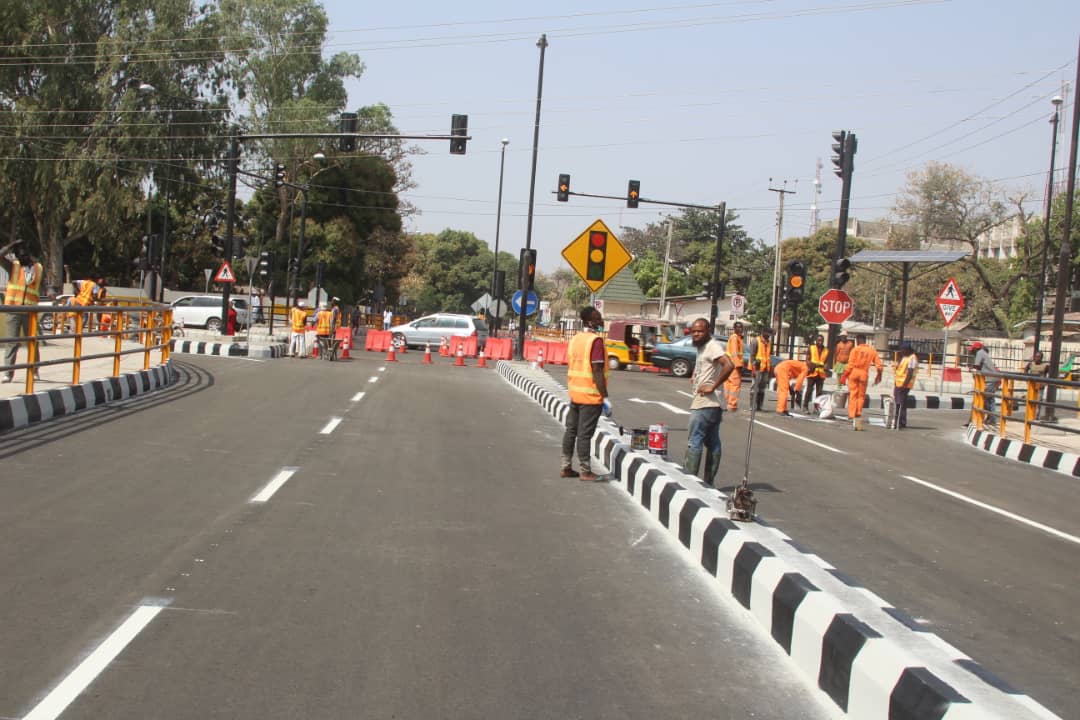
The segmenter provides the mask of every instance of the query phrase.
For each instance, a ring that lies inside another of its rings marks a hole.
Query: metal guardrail
[[[25,344],[27,348],[27,362],[0,366],[0,374],[26,369],[25,394],[32,394],[37,369],[41,367],[70,364],[72,368],[72,385],[80,383],[81,362],[91,360],[112,358],[112,377],[120,376],[121,357],[143,353],[143,369],[150,369],[152,352],[159,350],[161,363],[165,363],[170,357],[173,329],[171,305],[157,303],[137,304],[123,300],[113,300],[107,305],[78,306],[32,305],[0,305],[0,314],[29,316],[27,335],[18,337],[0,337],[0,345]],[[73,339],[72,357],[41,360],[41,345],[44,341]],[[83,353],[83,341],[88,338],[113,338],[114,346],[111,352],[87,354]],[[143,347],[123,349],[124,339],[138,341]],[[40,334],[42,320],[47,317],[51,320],[50,330]]]
[[[1032,427],[1042,427],[1073,434],[1080,434],[1080,429],[1072,428],[1054,421],[1054,410],[1080,412],[1080,406],[1056,402],[1052,403],[1044,401],[1044,390],[1048,387],[1080,391],[1080,382],[1054,379],[1017,373],[973,373],[974,386],[972,408],[972,421],[980,431],[992,423],[996,425],[998,435],[1004,438],[1007,434],[1007,423],[1019,421],[1011,416],[1019,407],[1023,406],[1024,443],[1031,443]],[[987,392],[988,377],[991,381],[1000,380],[1000,386],[993,392]],[[999,412],[986,408],[988,398],[998,401]],[[1019,385],[1023,385],[1023,392],[1019,391]]]

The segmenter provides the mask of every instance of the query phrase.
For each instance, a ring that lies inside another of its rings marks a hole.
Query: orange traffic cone
[[[338,359],[351,359],[351,356],[349,352],[351,345],[351,339],[347,336],[343,336],[341,346],[341,354]]]
[[[396,362],[395,348],[392,341],[388,346],[388,351],[386,359],[387,362]]]
[[[461,344],[459,344],[455,362],[454,365],[457,366],[465,366],[463,348]]]
[[[425,343],[425,350],[423,358],[423,364],[433,364],[430,347],[430,342]]]
[[[483,350],[479,350],[478,362],[476,367],[483,368],[487,367],[485,356]]]
[[[447,339],[444,335],[441,340],[440,344],[439,351],[440,356],[449,357],[450,355],[449,344]]]
[[[537,359],[536,364],[539,369],[544,369],[544,357],[542,349],[538,349]]]

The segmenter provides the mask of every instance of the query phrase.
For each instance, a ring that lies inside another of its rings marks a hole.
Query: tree
[[[461,313],[472,313],[471,304],[489,290],[493,256],[487,245],[471,233],[447,228],[437,235],[421,234],[411,237],[416,253],[411,260],[410,286],[416,311],[423,314],[441,311]]]

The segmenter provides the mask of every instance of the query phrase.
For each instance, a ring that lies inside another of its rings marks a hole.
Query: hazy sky
[[[474,0],[364,4],[351,0],[323,0],[331,22],[327,52],[357,52],[367,66],[363,77],[348,84],[350,107],[386,102],[401,133],[448,133],[451,113],[468,114],[471,140],[466,156],[450,155],[446,142],[423,142],[427,154],[413,158],[415,187],[407,196],[423,212],[407,226],[413,231],[467,230],[494,246],[501,139],[507,138],[500,249],[516,254],[525,241],[541,32],[547,35],[532,242],[545,272],[562,265],[561,250],[598,217],[612,227],[641,227],[670,211],[647,203],[632,211],[621,201],[578,198],[559,204],[552,195],[559,172],[570,173],[573,191],[624,196],[629,178],[640,180],[642,197],[714,205],[725,200],[754,238],[775,242],[777,194],[769,186],[798,190],[786,198],[784,237],[808,233],[816,162],[822,160],[820,219],[836,219],[841,187],[831,168],[830,131],[849,128],[858,135],[851,214],[864,220],[887,217],[908,172],[931,160],[947,161],[1008,188],[1029,188],[1034,205],[1040,205],[1049,162],[1051,98],[1074,80],[1080,25],[1080,2],[1061,0],[1025,2],[990,0],[760,0],[629,4],[598,0],[520,4]],[[1058,167],[1067,161],[1069,121],[1063,122]]]

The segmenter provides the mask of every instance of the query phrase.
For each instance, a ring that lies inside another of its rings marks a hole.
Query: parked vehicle
[[[405,345],[412,347],[422,347],[428,343],[438,347],[444,337],[477,335],[477,349],[483,349],[489,334],[488,327],[482,318],[462,314],[439,313],[426,316],[410,322],[394,326],[390,329],[394,346],[399,348]]]
[[[672,375],[678,377],[688,377],[693,373],[696,363],[697,350],[690,337],[686,336],[672,343],[657,343],[651,357],[652,363],[657,367],[670,370]],[[753,375],[748,351],[744,351],[744,363],[741,369],[744,378]],[[771,364],[773,368],[785,358],[777,355],[771,355]],[[716,340],[726,346],[728,336],[713,336]]]
[[[605,345],[608,367],[613,370],[623,369],[629,365],[653,367],[652,357],[658,343],[672,343],[683,335],[674,324],[653,319],[633,318],[610,320],[606,334]]]
[[[181,323],[186,327],[203,327],[212,332],[219,332],[223,325],[221,314],[222,297],[213,295],[192,295],[179,298],[172,303],[174,323]],[[247,300],[244,298],[230,297],[230,303],[237,314],[237,328],[246,327],[249,319]]]

